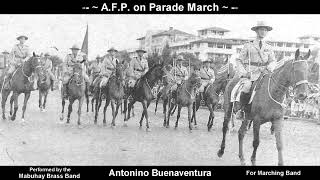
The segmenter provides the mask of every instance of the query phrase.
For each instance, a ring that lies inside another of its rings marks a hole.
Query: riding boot
[[[4,89],[10,89],[11,85],[10,87],[10,80],[12,76],[11,72],[9,75],[8,73],[6,79],[5,77],[4,85]]]

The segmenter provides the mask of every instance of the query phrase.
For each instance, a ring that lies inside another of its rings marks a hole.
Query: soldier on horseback
[[[115,57],[118,51],[114,48],[113,47],[106,51],[110,54],[109,55],[108,57],[107,55],[103,61],[102,68],[100,73],[101,77],[102,75],[100,83],[100,88],[106,85],[112,73],[115,72],[116,66],[120,61]]]
[[[99,55],[96,58],[96,62],[93,62],[89,67],[90,72],[91,70],[90,83],[90,92],[92,92],[93,88],[94,87],[95,87],[96,80],[100,73],[101,73],[102,59]]]
[[[29,50],[29,46],[25,45],[25,41],[29,39],[27,38],[29,37],[22,35],[16,38],[21,43],[14,45],[14,46],[10,54],[11,57],[8,59],[12,60],[9,62],[9,68],[7,72],[7,77],[5,81],[6,82],[4,88],[6,89],[10,89],[10,81],[15,70],[19,67],[27,60],[31,57],[31,55]],[[34,82],[33,87],[29,90],[35,90],[36,88],[36,80],[34,80]],[[36,76],[35,79],[37,79]]]
[[[41,59],[41,65],[43,69],[44,70],[48,73],[50,80],[51,84],[50,82],[51,86],[51,91],[53,91],[54,81],[55,81],[55,77],[51,70],[52,70],[52,61],[48,58],[50,58],[50,55],[47,51],[44,56],[45,57]]]
[[[172,72],[175,77],[175,80],[178,85],[180,85],[181,84],[183,80],[187,80],[189,75],[188,70],[184,65],[185,60],[184,60],[183,56],[179,55],[176,61],[177,61],[178,66],[173,67]],[[176,89],[176,87],[172,87],[175,89]]]
[[[256,26],[252,27],[251,30],[255,31],[257,35],[256,39],[252,42],[246,43],[241,51],[239,56],[236,61],[240,78],[242,78],[243,86],[241,90],[240,97],[235,100],[237,101],[235,104],[236,110],[243,108],[249,101],[251,95],[250,90],[251,92],[251,87],[254,81],[258,80],[261,74],[265,74],[273,71],[276,64],[274,53],[272,50],[272,47],[263,40],[267,34],[267,32],[271,31],[272,27],[266,25],[263,21],[259,21]],[[239,100],[244,98],[247,102],[242,102]]]
[[[203,66],[200,70],[200,76],[202,80],[202,83],[200,89],[199,87],[200,98],[201,96],[201,101],[203,101],[203,95],[205,87],[207,87],[207,85],[212,84],[215,80],[215,73],[213,69],[211,67],[211,62],[213,61],[207,60],[203,62]]]
[[[68,96],[67,91],[67,86],[71,77],[73,74],[73,67],[75,64],[84,63],[85,60],[83,55],[79,53],[80,48],[79,47],[79,46],[75,44],[70,48],[72,52],[72,53],[67,55],[64,61],[63,66],[63,89],[62,87],[63,96],[66,97]],[[87,84],[88,82],[89,84],[89,78],[84,69],[85,68],[83,64],[82,65],[82,76]]]
[[[143,76],[149,69],[148,64],[148,62],[144,56],[144,53],[146,53],[146,51],[142,49],[139,49],[135,51],[138,55],[137,57],[130,61],[130,67],[132,68],[134,76],[134,82],[130,83],[129,86],[129,87],[133,87],[135,84],[136,80]]]

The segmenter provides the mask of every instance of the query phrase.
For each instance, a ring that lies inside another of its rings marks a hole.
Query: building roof
[[[234,45],[238,45],[240,43],[235,43],[234,41],[226,39],[216,38],[205,38],[203,39],[202,39],[190,42],[191,43],[201,43],[205,42],[210,43],[221,43]]]
[[[306,35],[298,37],[299,39],[312,38],[316,38],[320,39],[320,36],[318,35],[312,34],[308,34],[310,35]]]
[[[206,28],[198,30],[198,31],[209,30],[220,31],[225,32],[229,32],[231,31],[223,28],[217,27],[209,27],[211,28]]]
[[[172,36],[177,34],[181,35],[194,36],[196,35],[191,34],[175,29],[170,29],[168,30],[161,30],[159,33],[159,31],[156,33],[152,35],[152,37],[163,36]],[[144,37],[141,37],[136,40],[140,40],[145,39],[145,35]]]

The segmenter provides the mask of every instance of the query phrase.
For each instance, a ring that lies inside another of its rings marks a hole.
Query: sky
[[[70,52],[69,48],[76,43],[81,47],[82,42],[84,38],[87,22],[89,26],[89,59],[95,58],[99,54],[100,56],[105,54],[110,47],[114,47],[119,50],[133,48],[137,48],[139,43],[136,39],[145,35],[148,30],[166,30],[171,27],[196,35],[199,29],[215,26],[224,28],[230,30],[230,36],[246,38],[255,36],[255,33],[250,29],[259,21],[265,21],[274,29],[267,35],[274,40],[284,40],[297,41],[297,37],[309,34],[320,35],[320,15],[252,15],[213,15],[140,15],[110,15],[106,14],[104,15],[0,15],[0,51],[11,51],[12,47],[17,43],[16,37],[22,34],[28,36],[29,40],[25,43],[30,46],[31,51],[34,51],[40,54],[41,52],[48,51],[63,58]],[[52,46],[58,47],[59,51],[55,51]]]

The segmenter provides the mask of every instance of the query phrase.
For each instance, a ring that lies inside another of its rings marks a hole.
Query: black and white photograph
[[[320,48],[320,15],[312,14],[128,14],[0,14],[0,83],[1,93],[0,148],[0,166],[26,166],[28,174],[18,173],[15,177],[20,179],[41,178],[42,166],[54,167],[91,166],[132,166],[212,166],[222,166],[297,166],[320,166],[320,91],[319,78]],[[301,175],[301,171],[261,172],[257,171],[258,175]],[[53,174],[42,178],[80,178],[80,175],[64,174],[57,175]],[[214,176],[198,169],[189,176]],[[131,174],[118,176],[150,176],[137,170]],[[102,174],[106,176],[116,176],[115,170]],[[153,176],[166,176],[160,172],[152,171]],[[256,175],[255,172],[243,171],[243,175]]]

